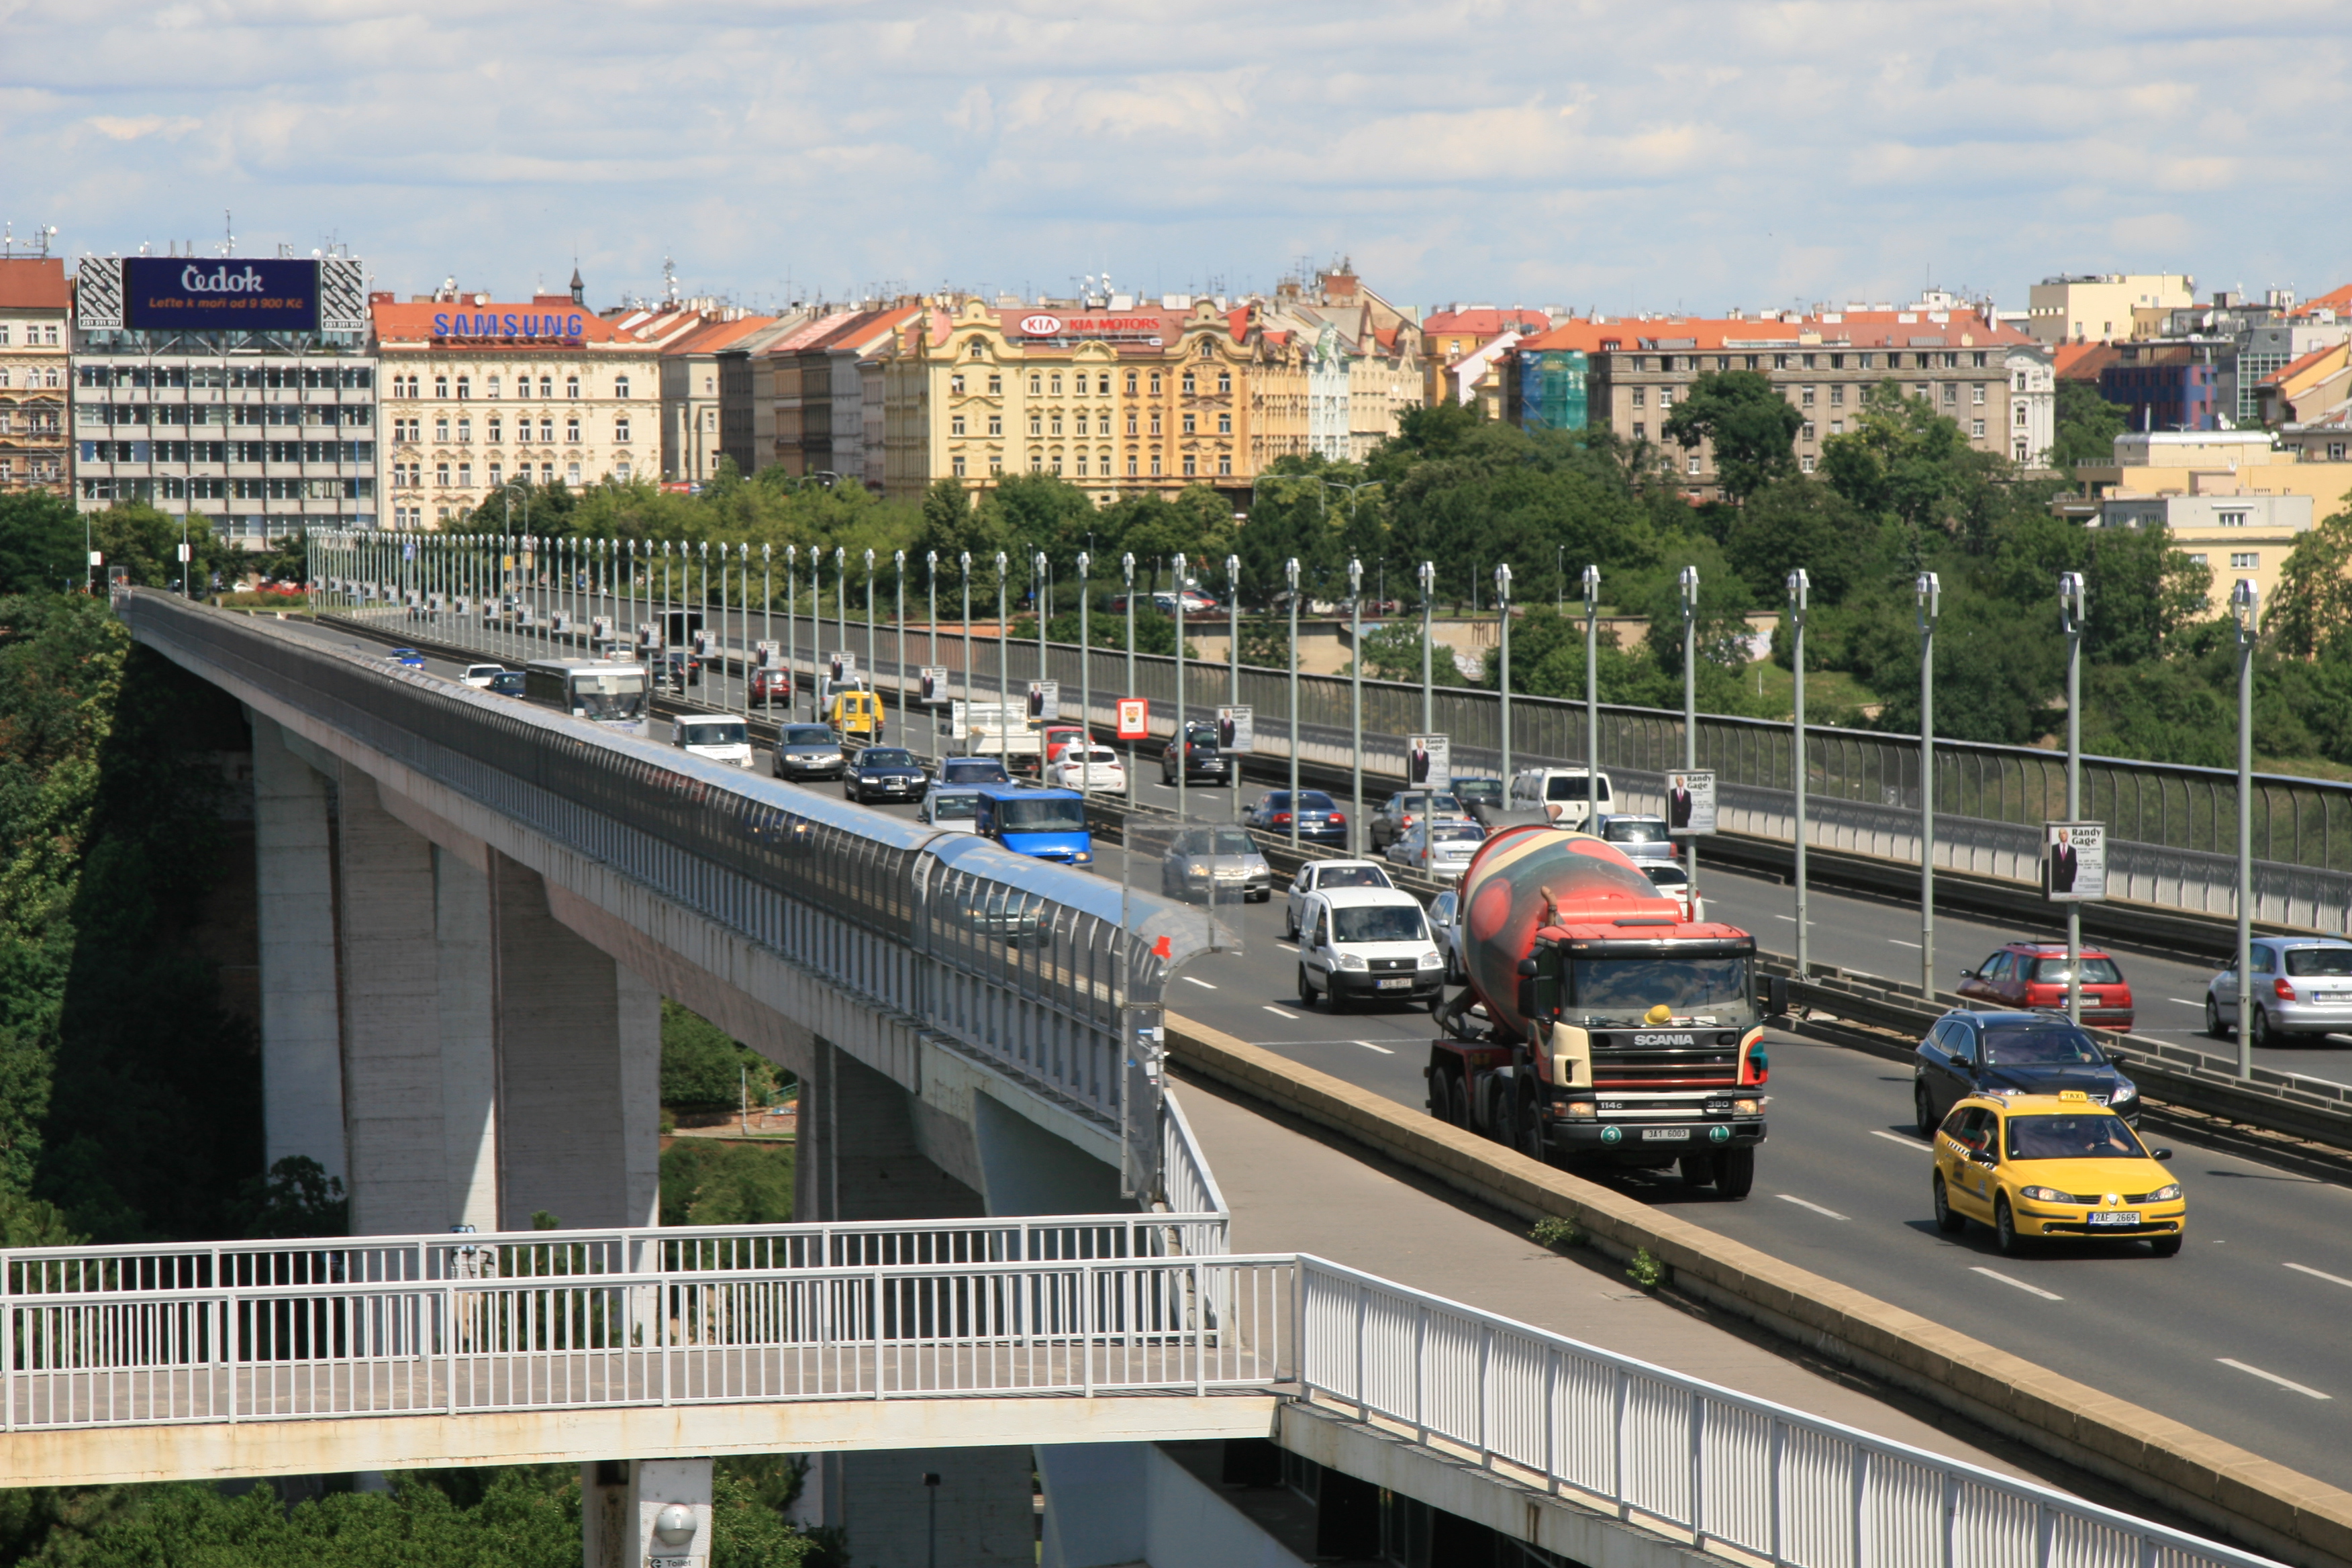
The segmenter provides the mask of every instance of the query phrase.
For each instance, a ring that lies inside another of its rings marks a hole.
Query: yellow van
[[[825,716],[835,735],[845,742],[872,743],[883,738],[884,711],[880,698],[875,693],[855,689],[844,689],[832,696]]]

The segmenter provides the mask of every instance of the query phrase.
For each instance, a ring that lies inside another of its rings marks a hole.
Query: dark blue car
[[[405,647],[391,649],[385,656],[389,661],[406,668],[425,668],[426,661],[425,656],[418,650]]]
[[[1920,1136],[1929,1138],[1956,1102],[1968,1096],[2007,1093],[2047,1095],[2077,1090],[2136,1125],[2141,1110],[2137,1087],[2116,1069],[2115,1060],[2092,1037],[2060,1014],[2035,1011],[1960,1012],[1946,1015],[1916,1047],[1914,1055],[1915,1119]]]
[[[922,798],[928,783],[927,776],[910,751],[898,747],[869,746],[858,752],[845,776],[845,796],[859,803],[878,800],[917,801]]]
[[[1305,842],[1344,847],[1348,841],[1348,818],[1331,796],[1322,791],[1298,791],[1296,814],[1299,838]],[[1269,791],[1252,805],[1244,817],[1245,825],[1268,834],[1288,837],[1294,814],[1291,791]]]

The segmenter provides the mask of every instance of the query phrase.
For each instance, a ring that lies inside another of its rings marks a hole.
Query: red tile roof
[[[1489,338],[1507,331],[1543,332],[1550,323],[1542,310],[1514,309],[1475,308],[1466,310],[1433,312],[1420,323],[1423,332],[1455,332]]]
[[[25,258],[0,258],[0,307],[41,310],[65,310],[70,300],[62,258],[28,257]]]
[[[709,321],[670,340],[663,345],[664,355],[715,353],[745,336],[774,323],[774,318],[754,316],[726,321]]]
[[[1630,317],[1570,321],[1522,342],[1521,350],[1718,352],[1748,348],[1780,351],[1797,348],[1920,349],[2015,347],[2033,343],[2030,335],[1969,310],[1944,311],[1832,311],[1822,316],[1750,319]]]
[[[2352,313],[2352,284],[2347,284],[2323,295],[2302,301],[2296,310],[2296,314],[2304,314],[2321,308],[2332,309],[2339,315]]]

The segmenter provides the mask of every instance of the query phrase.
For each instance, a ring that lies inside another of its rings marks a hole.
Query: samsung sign
[[[515,338],[577,341],[583,336],[585,317],[582,311],[436,311],[433,318],[432,335],[436,338]]]
[[[317,331],[319,317],[319,263],[314,259],[201,259],[142,257],[122,260],[123,324],[129,330],[223,331]]]

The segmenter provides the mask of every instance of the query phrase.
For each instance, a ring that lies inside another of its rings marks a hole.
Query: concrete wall
[[[314,1158],[332,1177],[347,1176],[336,948],[333,851],[328,780],[288,749],[281,727],[258,713],[253,714],[257,922],[263,984],[260,994],[266,1163],[272,1165],[289,1155]]]

